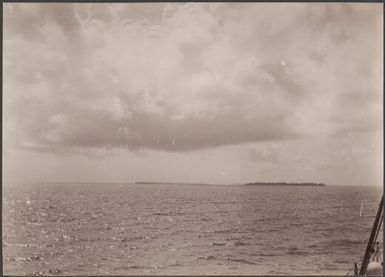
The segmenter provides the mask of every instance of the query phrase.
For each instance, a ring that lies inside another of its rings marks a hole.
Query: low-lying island
[[[268,183],[266,182],[254,182],[250,183],[243,184],[245,185],[262,186],[325,186],[325,184],[321,183],[295,183],[277,182]]]

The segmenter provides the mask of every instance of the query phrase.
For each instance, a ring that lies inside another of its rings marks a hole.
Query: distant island
[[[263,186],[325,186],[325,184],[321,183],[295,183],[277,182],[270,183],[262,182],[255,182],[251,183],[247,183],[243,185]]]
[[[325,186],[325,184],[321,183],[296,183],[276,182],[270,182],[272,183],[266,182],[250,182],[252,183],[240,184],[241,183],[236,184],[232,184],[233,185],[264,186]],[[174,182],[163,182],[143,181],[137,181],[139,182],[135,182],[135,184],[144,185],[154,185],[152,184],[161,185],[189,185],[210,186],[227,186],[224,184],[219,184],[199,183],[190,183],[178,182],[180,183]]]
[[[194,183],[176,182],[160,182],[142,181],[137,181],[139,182],[135,182],[135,184],[146,185],[150,185],[154,184],[159,185],[210,185],[214,186],[215,185],[220,185],[218,184],[199,183]]]

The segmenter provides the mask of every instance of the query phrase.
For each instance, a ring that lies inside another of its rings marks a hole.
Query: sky
[[[129,3],[122,4],[56,3],[5,3],[3,7],[3,179],[4,185],[39,182],[125,182],[148,181],[231,184],[256,181],[265,182],[311,182],[348,185],[383,185],[383,6],[379,3]]]

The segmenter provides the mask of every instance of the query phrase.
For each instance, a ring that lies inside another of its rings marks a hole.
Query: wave
[[[153,215],[160,216],[168,216],[172,215],[172,212],[167,212],[165,213],[159,212],[151,214]]]
[[[231,234],[236,233],[240,233],[239,230],[240,229],[226,229],[224,230],[215,230],[214,233],[218,234],[222,233],[226,234],[227,233],[233,233]],[[245,233],[244,231],[243,233]]]
[[[286,252],[287,254],[294,255],[298,255],[302,256],[311,254],[310,252],[303,250],[300,249],[294,246],[295,247],[290,247]]]
[[[288,273],[283,271],[271,270],[272,271],[268,271],[267,274],[280,275],[287,275]]]
[[[222,246],[226,245],[226,243],[212,242],[211,244],[214,246]]]
[[[254,253],[251,255],[256,256],[267,257],[271,257],[282,256],[282,254],[280,255],[278,255],[274,253]]]
[[[15,262],[24,261],[35,261],[44,260],[44,257],[43,257],[39,255],[32,255],[34,256],[26,257],[21,257],[11,258],[7,258],[8,261],[17,261]]]
[[[121,265],[113,268],[116,270],[127,270],[136,269],[140,269],[144,268],[142,266],[134,265]]]
[[[364,240],[348,239],[340,239],[338,240],[332,240],[325,243],[327,245],[334,246],[332,247],[341,246],[345,246],[356,245],[365,244],[365,242]]]
[[[245,260],[247,259],[232,258],[227,258],[228,261],[230,261],[242,263],[246,264],[255,265],[256,263],[251,261]]]
[[[233,243],[233,246],[246,246],[251,245],[251,244],[247,242],[237,241]]]
[[[216,258],[212,255],[207,255],[209,256],[201,256],[196,259],[213,260]]]

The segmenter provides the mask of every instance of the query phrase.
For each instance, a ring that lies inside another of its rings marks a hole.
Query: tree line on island
[[[304,183],[297,183],[277,182],[252,182],[244,184],[239,184],[242,185],[264,186],[325,186],[325,184],[321,183],[312,183],[308,182]],[[146,185],[150,185],[154,184],[159,185],[174,185],[172,184],[179,185],[208,185],[215,186],[213,185],[218,185],[222,186],[220,184],[216,184],[198,183],[186,183],[182,182],[178,183],[174,182],[155,182],[141,181],[139,182],[135,182],[135,184]]]
[[[295,183],[277,182],[253,182],[244,184],[245,185],[264,186],[325,186],[325,184],[323,183]]]

